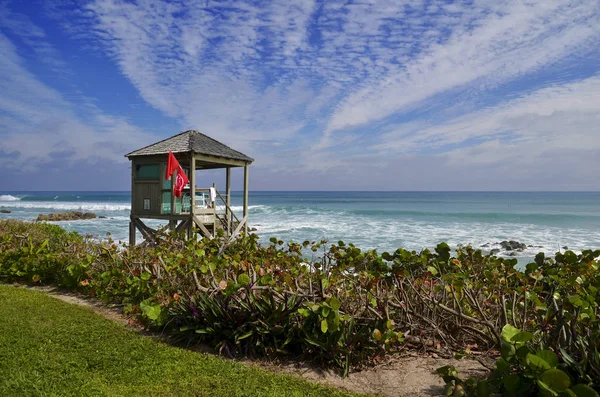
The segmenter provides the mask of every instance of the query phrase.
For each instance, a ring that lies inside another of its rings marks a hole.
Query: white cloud
[[[0,111],[3,115],[0,119],[0,151],[4,154],[0,159],[0,164],[6,169],[20,169],[24,171],[33,171],[59,156],[66,164],[78,161],[105,161],[124,162],[123,154],[126,149],[135,148],[140,140],[146,140],[152,137],[133,126],[125,119],[108,115],[88,103],[85,110],[65,99],[61,93],[43,83],[27,70],[13,43],[4,34],[0,34],[0,73],[3,77],[0,81]]]
[[[458,26],[444,43],[432,43],[420,53],[415,54],[401,69],[389,73],[379,81],[354,92],[338,105],[328,125],[328,132],[371,122],[388,116],[436,95],[467,84],[476,82],[487,90],[509,80],[546,67],[568,55],[580,53],[600,38],[598,5],[588,1],[550,1],[525,3],[517,2],[502,2],[491,12],[482,13],[473,23],[473,27]],[[588,50],[595,51],[592,46]],[[327,141],[321,145],[327,146]]]
[[[258,168],[297,173],[333,172],[353,188],[352,174],[383,183],[377,173],[394,173],[395,167],[423,167],[424,163],[463,173],[467,166],[510,171],[515,164],[520,164],[519,172],[535,174],[545,162],[541,155],[525,156],[525,150],[554,155],[561,147],[570,153],[565,165],[587,167],[598,142],[593,127],[600,112],[593,104],[597,91],[597,77],[581,80],[599,69],[566,65],[591,54],[591,60],[600,55],[596,43],[600,38],[600,3],[583,0],[506,1],[486,0],[447,0],[296,1],[225,1],[187,2],[95,0],[62,8],[49,3],[50,14],[78,45],[97,56],[108,56],[147,103],[185,128],[196,128],[256,158]],[[8,56],[0,61],[5,79],[0,82],[10,95],[0,97],[0,108],[5,109],[0,129],[23,131],[4,140],[2,150],[17,150],[26,139],[36,142],[27,149],[33,157],[44,156],[44,146],[37,131],[59,131],[44,144],[67,150],[76,143],[75,156],[113,158],[114,144],[149,143],[153,140],[125,119],[105,114],[98,108],[75,104],[28,72],[21,52],[16,50],[9,38],[3,40]],[[25,17],[8,19],[7,28],[32,48],[52,48],[44,32]],[[510,101],[507,91],[521,96]],[[575,154],[579,150],[587,151],[578,160]],[[61,59],[55,51],[48,59]],[[165,137],[176,131],[159,131]],[[483,104],[498,104],[482,110]]]
[[[446,146],[462,144],[468,140],[493,141],[496,146],[503,140],[505,145],[511,144],[520,145],[530,143],[542,149],[559,148],[589,150],[600,149],[600,100],[600,74],[586,79],[572,83],[558,84],[539,89],[515,99],[503,102],[495,106],[474,112],[452,119],[439,121],[435,124],[409,124],[405,126],[398,126],[396,130],[382,135],[380,143],[371,148],[375,150],[402,152],[417,151],[423,148],[442,148]],[[460,161],[473,161],[474,157],[466,156]],[[486,156],[488,162],[498,156]]]

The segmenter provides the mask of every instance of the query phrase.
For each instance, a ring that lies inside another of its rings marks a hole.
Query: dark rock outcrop
[[[500,249],[493,249],[490,251],[490,255],[494,255],[500,252]]]
[[[98,216],[99,219],[107,219],[107,217],[105,216]]]
[[[0,213],[4,213],[7,214],[12,212],[9,210],[4,209],[0,209]]]
[[[39,214],[37,221],[62,221],[79,220],[92,219],[96,218],[96,214],[88,212],[84,213],[76,211],[70,211],[72,212],[67,212],[44,214]]]
[[[514,251],[512,250],[518,251],[522,251],[527,248],[527,245],[523,243],[518,242],[518,241],[511,240],[509,241],[503,241],[498,243],[504,250],[509,251]]]

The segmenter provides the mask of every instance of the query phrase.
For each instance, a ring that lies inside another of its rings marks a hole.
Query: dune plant
[[[0,279],[8,281],[20,280],[32,283],[51,283],[79,290],[107,301],[123,304],[127,312],[149,326],[170,334],[183,343],[204,343],[225,355],[274,356],[279,355],[338,368],[342,373],[381,360],[387,353],[405,349],[442,352],[500,349],[504,344],[502,331],[507,325],[536,336],[528,343],[534,356],[538,350],[551,350],[558,356],[561,370],[568,374],[573,384],[584,384],[597,389],[600,370],[598,355],[598,309],[600,282],[597,270],[600,251],[566,252],[547,259],[542,253],[524,269],[517,268],[517,260],[487,255],[471,247],[459,247],[454,251],[445,243],[419,252],[399,249],[391,253],[364,250],[341,241],[331,244],[324,241],[284,242],[273,237],[268,244],[260,244],[256,235],[240,236],[232,242],[219,235],[212,239],[200,238],[186,239],[171,233],[161,233],[157,244],[125,247],[117,242],[92,240],[50,225],[3,220],[0,224]]]

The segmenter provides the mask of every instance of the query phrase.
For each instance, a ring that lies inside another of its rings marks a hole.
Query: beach
[[[326,240],[333,243],[342,240],[363,249],[374,249],[391,252],[399,248],[419,251],[427,247],[432,248],[440,242],[446,242],[452,247],[470,244],[485,251],[498,250],[498,255],[514,256],[521,262],[530,260],[539,252],[550,254],[567,249],[578,251],[583,249],[600,247],[600,193],[596,192],[266,192],[251,191],[250,195],[249,224],[266,244],[271,236],[285,241]],[[34,221],[39,214],[67,211],[92,212],[108,218],[59,222],[66,229],[103,238],[109,233],[114,240],[126,241],[127,237],[131,196],[129,192],[28,192],[0,191],[0,209],[11,213],[0,213],[0,217]],[[524,250],[507,250],[498,243],[511,240],[525,244]],[[241,214],[242,197],[240,192],[232,192],[232,209]],[[149,220],[149,226],[159,226],[162,222]]]

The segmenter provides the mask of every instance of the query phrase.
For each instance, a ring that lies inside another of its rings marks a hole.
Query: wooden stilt
[[[155,235],[155,231],[152,229],[148,227],[138,218],[133,218],[133,222],[136,227],[141,233],[145,240],[146,240],[145,243],[149,243],[154,244],[156,243]]]
[[[248,201],[249,179],[249,166],[245,164],[244,169],[244,193],[243,204],[244,232],[247,236],[248,230],[247,222],[248,212]],[[239,230],[239,225],[238,228]]]
[[[231,237],[231,213],[230,209],[231,201],[231,168],[227,166],[226,171],[226,208],[225,212],[226,224],[226,237]]]
[[[195,155],[194,151],[191,151],[190,158],[190,193],[190,217],[188,220],[187,237],[188,239],[192,238],[193,234],[194,227],[194,223],[192,220],[195,213],[195,200],[196,186],[195,188],[196,182],[196,174],[195,170],[196,168],[195,159]]]
[[[132,245],[136,245],[136,228],[132,217],[129,223],[129,244]]]

